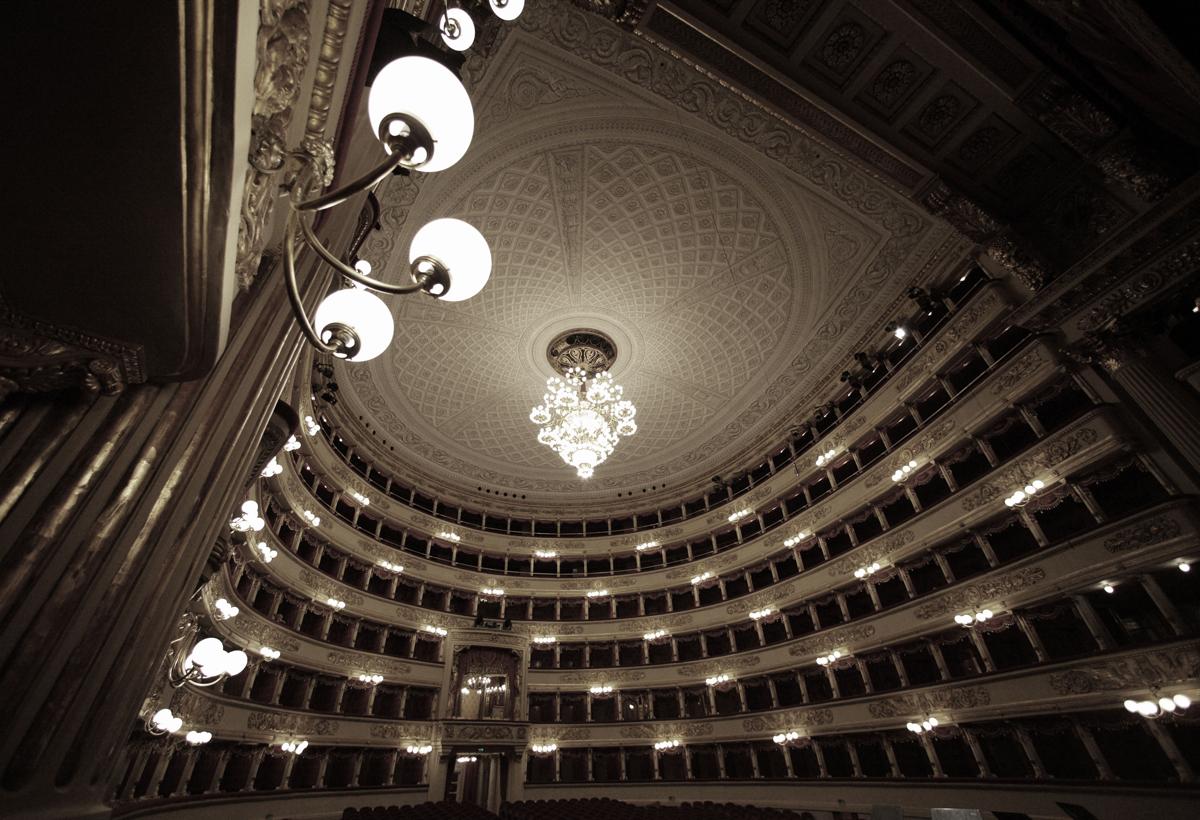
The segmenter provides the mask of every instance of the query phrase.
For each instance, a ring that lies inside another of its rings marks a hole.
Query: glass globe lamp
[[[492,264],[491,253],[486,241],[477,229],[462,220],[451,218],[441,218],[427,223],[415,234],[410,246],[410,262],[419,267],[427,260],[440,266],[446,276],[435,277],[427,289],[430,294],[444,301],[463,301],[477,294],[489,280]]]
[[[525,5],[525,0],[489,0],[489,4],[494,14],[503,21],[511,21],[519,17],[523,10]]]
[[[420,147],[413,155],[411,167],[426,172],[435,172],[451,167],[464,155],[472,140],[474,125],[473,107],[465,89],[457,77],[443,65],[431,59],[417,56],[406,56],[393,61],[384,67],[375,78],[368,96],[368,117],[374,132],[379,136],[381,125],[388,119],[387,133],[394,137],[403,134],[405,124],[391,115],[416,122],[427,131],[432,143],[432,152]],[[391,149],[384,140],[385,147],[390,153]]]
[[[390,345],[394,330],[394,320],[388,307],[380,298],[367,290],[356,288],[347,288],[329,294],[317,308],[313,324],[322,341],[330,343],[336,340],[343,331],[349,331],[358,337],[357,348],[344,357],[350,361],[361,362],[376,358]]]
[[[466,10],[462,8],[450,8],[440,17],[439,26],[443,42],[451,49],[457,51],[467,51],[473,44],[476,33],[474,21]]]

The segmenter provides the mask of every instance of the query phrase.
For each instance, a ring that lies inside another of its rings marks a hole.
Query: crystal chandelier
[[[552,448],[569,465],[575,468],[580,479],[592,477],[595,468],[611,455],[621,437],[636,434],[635,407],[631,402],[622,398],[623,388],[615,383],[607,370],[615,357],[615,345],[604,335],[594,331],[572,331],[557,338],[549,347],[548,355],[552,364],[562,375],[549,378],[543,403],[532,408],[530,420],[540,427],[537,441]]]

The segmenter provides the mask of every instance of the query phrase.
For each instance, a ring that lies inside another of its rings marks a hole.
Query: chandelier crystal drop
[[[586,479],[592,476],[596,467],[612,454],[620,438],[634,435],[638,429],[634,420],[636,409],[631,402],[622,398],[623,388],[615,383],[608,372],[590,374],[584,368],[572,367],[566,370],[561,378],[557,376],[549,378],[543,403],[532,408],[530,420],[539,427],[538,441],[552,448],[569,465],[575,468],[579,478]]]

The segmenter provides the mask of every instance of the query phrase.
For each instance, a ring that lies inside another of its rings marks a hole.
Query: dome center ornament
[[[575,329],[560,334],[553,339],[547,349],[547,358],[555,371],[564,375],[571,368],[582,369],[590,375],[609,370],[616,360],[617,350],[615,343],[608,335],[596,330],[584,329]]]
[[[636,433],[635,406],[623,397],[623,388],[615,383],[608,370],[616,360],[617,349],[610,337],[595,330],[579,329],[560,334],[548,345],[547,356],[553,368],[561,375],[548,378],[543,403],[532,408],[530,420],[539,427],[538,441],[552,448],[569,465],[575,468],[580,479],[592,477],[595,468],[612,454],[619,439]]]

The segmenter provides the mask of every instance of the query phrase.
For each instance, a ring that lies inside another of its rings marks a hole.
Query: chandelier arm
[[[335,354],[339,349],[338,345],[325,343],[314,328],[306,313],[298,289],[295,267],[295,244],[296,224],[299,220],[299,212],[294,211],[289,218],[286,228],[285,251],[285,265],[284,276],[287,293],[293,313],[304,335],[310,343],[322,353]]]
[[[393,151],[383,162],[361,177],[339,188],[303,202],[291,202],[292,208],[297,211],[308,212],[324,210],[335,206],[379,183],[409,159],[411,154],[393,147]]]
[[[303,214],[298,214],[297,219],[305,241],[320,257],[347,278],[374,291],[395,295],[409,294],[422,290],[430,277],[431,273],[413,271],[413,282],[409,284],[389,284],[362,274],[358,270],[342,261],[322,243]]]

